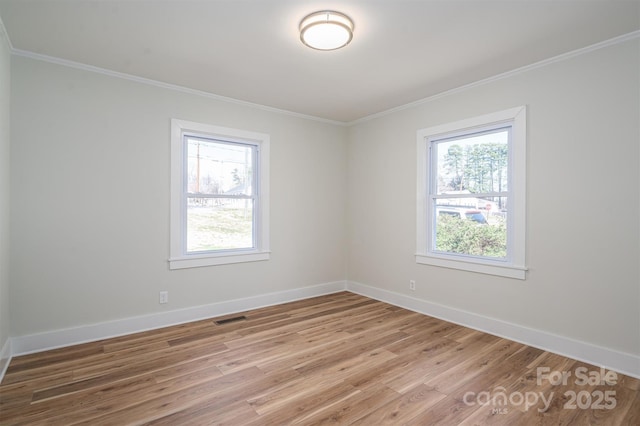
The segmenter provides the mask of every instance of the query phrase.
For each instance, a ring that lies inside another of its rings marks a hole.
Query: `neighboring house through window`
[[[242,262],[265,260],[269,259],[268,202],[269,135],[173,119],[171,123],[171,223],[170,269],[174,269]]]
[[[417,134],[418,162],[417,247],[416,262],[425,264],[523,279],[525,278],[525,247],[526,107],[519,107],[508,110],[447,124],[419,130]]]

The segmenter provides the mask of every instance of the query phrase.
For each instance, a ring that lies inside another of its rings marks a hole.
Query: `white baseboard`
[[[11,360],[12,354],[12,348],[11,350],[12,343],[12,339],[8,338],[0,351],[0,383],[1,383]]]
[[[521,343],[547,351],[609,369],[633,377],[640,378],[640,356],[621,352],[546,332],[499,320],[441,305],[393,292],[369,286],[357,282],[347,281],[347,291],[355,293],[424,314]]]
[[[0,382],[12,356],[16,356],[164,327],[304,299],[347,290],[365,296],[411,310],[541,349],[616,371],[629,376],[640,378],[640,357],[511,323],[460,310],[352,281],[338,281],[319,285],[272,293],[184,309],[159,313],[67,329],[11,338],[7,340],[0,354]]]
[[[78,327],[11,338],[12,356],[22,355],[109,338],[144,331],[245,311],[259,308],[338,292],[346,290],[346,280],[323,284],[228,301],[178,310],[170,311],[94,324]]]

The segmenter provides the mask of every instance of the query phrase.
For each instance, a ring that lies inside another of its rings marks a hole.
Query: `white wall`
[[[0,21],[0,377],[4,366],[3,357],[9,357],[8,351],[3,354],[3,349],[8,340],[10,333],[9,300],[9,243],[10,225],[9,221],[10,167],[10,66],[11,60],[9,43],[3,26]]]
[[[636,39],[457,92],[352,126],[349,137],[348,262],[350,281],[408,295],[434,303],[630,354],[640,355],[639,192],[640,42]],[[530,269],[526,281],[515,280],[416,264],[414,258],[416,247],[416,130],[423,128],[514,107],[528,105],[528,127],[527,262]],[[410,279],[416,279],[418,289],[411,293],[407,287]]]
[[[346,131],[344,127],[126,80],[22,57],[12,58],[12,181],[11,312],[12,336],[20,336],[208,304],[346,279],[345,231]],[[270,261],[169,271],[169,210],[170,118],[199,122],[271,134],[271,257]],[[158,291],[169,290],[169,305],[158,305]]]
[[[640,356],[640,178],[639,174],[640,42],[636,39],[443,96],[347,128],[306,119],[16,56],[11,59],[11,336],[16,337],[163,312],[345,280],[440,305],[629,354]],[[415,264],[416,130],[525,104],[528,108],[527,262],[530,269],[525,282]],[[172,271],[167,268],[169,233],[169,119],[177,118],[271,134],[271,261]],[[0,333],[6,333],[7,279],[2,280]],[[170,304],[158,305],[159,290],[169,290]],[[408,291],[408,280],[417,280],[417,291]]]

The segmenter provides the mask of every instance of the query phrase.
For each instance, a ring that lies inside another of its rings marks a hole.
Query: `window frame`
[[[268,260],[270,256],[269,243],[269,154],[270,136],[267,134],[212,125],[176,119],[171,119],[171,189],[170,228],[170,246],[169,269],[178,269]],[[251,146],[255,151],[254,191],[253,248],[209,250],[187,253],[186,239],[187,201],[189,197],[187,190],[187,144],[186,140],[188,136],[235,144]]]
[[[458,121],[417,130],[417,238],[416,263],[520,279],[526,279],[525,243],[526,231],[526,105]],[[435,187],[434,177],[438,174],[434,169],[438,159],[432,158],[430,148],[432,141],[477,132],[505,125],[511,125],[511,138],[509,146],[509,164],[508,173],[509,179],[507,213],[507,257],[502,259],[441,252],[434,249],[435,230],[433,225],[436,212],[432,200],[432,192]]]

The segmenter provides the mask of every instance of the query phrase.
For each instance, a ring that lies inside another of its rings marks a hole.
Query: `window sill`
[[[192,268],[230,264],[269,260],[270,256],[270,252],[266,251],[262,252],[253,251],[248,253],[242,253],[238,252],[221,254],[210,254],[188,255],[183,257],[173,258],[169,259],[169,270],[179,269]]]
[[[475,262],[471,260],[464,259],[454,259],[423,254],[416,254],[416,263],[435,266],[480,273],[517,279],[525,280],[527,268],[507,264],[503,265],[499,265],[482,262]]]

